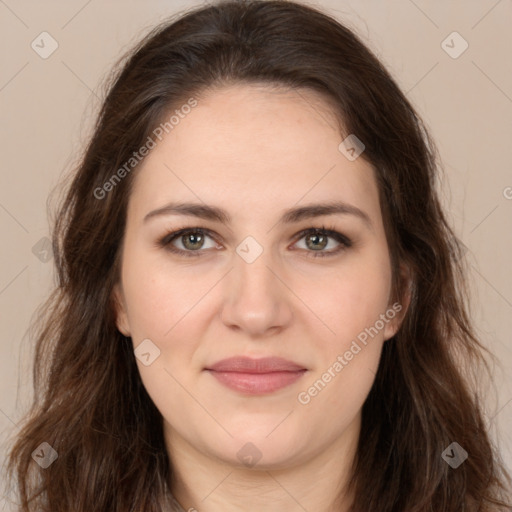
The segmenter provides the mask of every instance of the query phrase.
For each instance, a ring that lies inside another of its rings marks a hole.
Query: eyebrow
[[[284,212],[278,222],[278,224],[290,224],[299,222],[303,220],[321,216],[340,214],[355,216],[364,222],[369,229],[373,230],[373,225],[368,214],[362,210],[354,206],[347,203],[336,201],[338,202],[317,203],[289,209]],[[190,216],[221,223],[226,225],[231,223],[231,217],[228,212],[218,207],[205,204],[184,202],[186,203],[170,203],[162,207],[149,212],[144,218],[144,223],[155,217],[170,215],[183,215]]]

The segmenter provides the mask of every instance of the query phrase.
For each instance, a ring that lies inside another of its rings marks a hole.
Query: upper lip
[[[303,366],[294,362],[278,357],[266,357],[257,359],[241,356],[236,356],[219,361],[205,369],[220,372],[262,373],[267,373],[283,371],[294,371],[307,370]]]

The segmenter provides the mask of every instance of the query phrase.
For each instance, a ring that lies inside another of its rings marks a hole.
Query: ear
[[[112,302],[114,310],[116,324],[117,328],[123,335],[127,337],[131,336],[131,332],[129,326],[128,318],[126,310],[126,304],[124,299],[124,295],[121,287],[119,283],[116,283],[113,288],[112,293]]]
[[[384,339],[387,340],[394,336],[398,331],[408,310],[411,301],[412,287],[412,276],[409,267],[404,264],[400,264],[400,281],[402,284],[402,295],[400,300],[388,305],[388,309],[385,314],[388,321],[386,324],[384,331]]]

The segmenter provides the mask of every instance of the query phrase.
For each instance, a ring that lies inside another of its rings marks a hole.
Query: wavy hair
[[[486,427],[483,408],[476,390],[476,371],[490,368],[485,355],[493,356],[478,338],[470,320],[463,248],[448,223],[436,190],[440,167],[438,151],[420,117],[381,62],[353,31],[319,9],[287,0],[223,1],[191,9],[158,25],[115,65],[93,132],[59,206],[51,234],[56,268],[56,287],[33,322],[35,353],[33,370],[34,400],[10,449],[8,463],[10,479],[17,481],[20,512],[163,511],[170,507],[169,485],[173,470],[164,443],[161,415],[151,400],[140,379],[131,342],[116,329],[112,290],[119,277],[120,250],[125,229],[127,206],[135,168],[98,197],[115,171],[126,163],[174,108],[215,88],[237,83],[260,84],[320,92],[333,108],[340,123],[340,138],[353,133],[366,145],[362,156],[375,167],[393,272],[393,293],[400,299],[408,286],[411,302],[399,332],[384,345],[375,382],[363,406],[361,431],[350,486],[356,491],[353,512],[483,512],[504,510],[509,505],[510,478]],[[470,456],[455,470],[442,459],[442,452],[455,440]],[[30,456],[43,441],[57,450],[58,458],[44,470]],[[398,271],[404,264],[410,272],[409,285]]]

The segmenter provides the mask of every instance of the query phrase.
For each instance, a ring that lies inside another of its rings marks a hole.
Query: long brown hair
[[[10,477],[18,483],[21,512],[162,511],[169,507],[168,485],[173,470],[163,442],[162,418],[141,382],[130,340],[116,329],[111,289],[119,278],[119,260],[134,169],[125,166],[172,110],[212,88],[233,83],[262,83],[320,92],[335,109],[345,135],[354,134],[366,145],[363,155],[376,169],[383,217],[392,258],[395,297],[403,296],[405,283],[397,269],[403,264],[409,269],[411,301],[400,331],[384,345],[378,373],[362,412],[362,428],[350,486],[355,490],[354,512],[413,512],[498,511],[507,506],[510,478],[488,433],[471,369],[489,368],[483,351],[492,356],[476,337],[469,318],[463,249],[446,220],[436,190],[439,167],[437,150],[421,119],[385,68],[353,32],[328,15],[306,5],[282,0],[225,1],[197,8],[163,23],[146,36],[116,68],[91,138],[59,210],[52,234],[58,285],[35,321],[34,401],[9,454]],[[30,455],[45,441],[58,453],[58,458],[44,470]],[[441,455],[455,441],[468,453],[468,458],[455,470]],[[112,176],[124,166],[126,172],[113,183]]]

